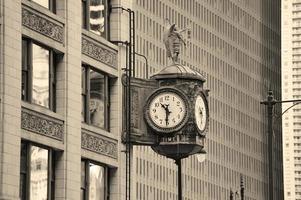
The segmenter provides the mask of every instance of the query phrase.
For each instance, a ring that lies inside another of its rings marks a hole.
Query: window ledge
[[[114,44],[102,37],[92,32],[85,29],[82,29],[82,34],[88,37],[89,37],[94,40],[112,49],[116,51],[118,51],[118,46]]]
[[[22,0],[22,4],[33,9],[37,12],[43,15],[47,16],[60,23],[63,24],[65,23],[65,20],[61,17],[53,13],[53,12],[46,8],[34,2],[33,2],[26,0]]]
[[[100,135],[113,139],[117,140],[116,136],[114,134],[107,131],[101,128],[91,125],[87,124],[83,122],[82,121],[81,128],[94,133],[98,135]]]
[[[57,119],[61,121],[64,121],[64,117],[63,116],[48,109],[44,107],[34,104],[29,103],[24,101],[22,101],[21,104],[21,106],[25,108],[30,110],[35,111],[44,115]]]

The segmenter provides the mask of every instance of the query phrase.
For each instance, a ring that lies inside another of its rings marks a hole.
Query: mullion
[[[104,169],[104,175],[103,173],[104,181],[104,194],[106,200],[108,197],[108,186],[109,188],[108,179],[108,168],[104,166],[102,166]]]
[[[87,74],[86,82],[87,86],[86,84],[86,106],[85,104],[86,108],[87,118],[87,123],[90,124],[91,124],[90,117],[90,111],[89,107],[90,103],[90,67],[86,67],[86,76]]]
[[[52,170],[51,172],[52,164],[52,158],[50,150],[46,149],[48,150],[48,162],[47,171],[48,169],[47,177],[48,175],[47,180],[48,180],[47,185],[47,199],[50,200],[51,198],[51,180],[50,182],[51,178],[50,178],[52,175]]]
[[[104,7],[105,5],[104,14],[105,15],[104,17],[105,21],[104,19],[105,26],[104,28],[105,30],[105,38],[108,39],[109,39],[109,0],[104,0]]]
[[[33,74],[32,76],[33,70],[33,58],[32,47],[32,43],[31,41],[27,41],[28,49],[28,59],[27,57],[28,61],[27,63],[28,65],[28,78],[27,76],[28,81],[26,82],[28,82],[27,93],[27,98],[29,99],[27,99],[31,104],[32,102],[32,85],[33,79],[32,81]]]
[[[108,80],[108,76],[106,75],[104,75],[104,129],[107,130],[109,129],[109,111],[108,113],[109,109],[109,100],[108,87],[109,89],[108,84],[109,84]]]
[[[29,143],[27,143],[27,157],[28,155],[27,160],[27,173],[26,188],[26,199],[30,199],[30,185],[31,181],[30,183],[31,175],[31,153],[30,153],[32,145]]]
[[[86,169],[85,167],[86,177],[85,175],[86,179],[86,187],[85,200],[89,200],[89,196],[90,190],[89,192],[90,182],[90,163],[89,161],[85,161],[86,163]]]
[[[55,109],[55,101],[53,97],[56,95],[54,95],[55,91],[55,74],[54,63],[55,61],[53,51],[47,49],[49,53],[49,109],[54,111]]]

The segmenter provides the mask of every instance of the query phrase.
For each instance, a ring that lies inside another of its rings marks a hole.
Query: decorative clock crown
[[[164,68],[156,74],[155,74],[150,78],[153,79],[159,80],[166,79],[181,79],[192,80],[201,81],[203,84],[206,80],[205,77],[200,73],[194,70],[187,66],[185,66],[178,64],[174,64]]]

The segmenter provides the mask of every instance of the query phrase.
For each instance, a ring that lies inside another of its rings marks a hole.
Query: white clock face
[[[149,106],[149,116],[151,120],[157,127],[162,128],[173,128],[179,125],[184,119],[186,115],[186,105],[183,99],[177,94],[176,93],[167,91],[168,92],[162,92],[160,93],[151,100]]]
[[[198,97],[197,95],[195,106],[195,114],[196,124],[200,131],[204,131],[206,127],[207,119],[207,111],[204,99],[199,95]]]

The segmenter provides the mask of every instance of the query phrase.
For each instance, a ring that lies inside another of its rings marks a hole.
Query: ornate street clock
[[[207,99],[209,91],[203,88],[205,80],[204,76],[198,72],[186,66],[178,64],[172,64],[151,77],[152,80],[156,80],[158,84],[158,88],[149,94],[144,105],[144,115],[145,123],[149,135],[157,135],[157,140],[152,147],[153,150],[160,154],[176,160],[198,153],[202,152],[204,147],[204,142],[207,131],[208,133],[209,115],[208,104]]]
[[[205,76],[193,67],[182,65],[178,57],[180,53],[180,46],[186,42],[180,34],[184,30],[178,30],[174,23],[164,34],[164,43],[166,47],[166,51],[169,58],[171,58],[172,64],[163,68],[157,73],[152,75],[150,79],[143,82],[136,80],[136,85],[131,80],[131,87],[135,86],[132,92],[132,106],[130,111],[132,115],[131,118],[131,128],[130,141],[134,144],[151,146],[152,149],[159,154],[178,161],[183,158],[196,154],[204,153],[205,138],[208,131],[209,121],[208,94],[210,90],[204,89],[204,84],[206,80]],[[144,120],[141,120],[141,115],[143,115]]]
[[[145,106],[145,118],[149,126],[155,133],[162,134],[167,134],[175,132],[181,129],[187,120],[188,118],[187,112],[188,110],[188,101],[186,96],[179,90],[175,88],[169,87],[163,87],[153,92],[148,99]]]

